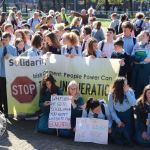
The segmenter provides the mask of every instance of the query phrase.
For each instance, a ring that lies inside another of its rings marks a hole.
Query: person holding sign
[[[132,141],[134,132],[134,121],[133,106],[135,106],[136,102],[135,96],[133,91],[127,84],[127,80],[123,77],[118,77],[114,82],[111,91],[111,93],[109,93],[108,98],[108,105],[112,118],[114,121],[112,127],[112,137],[115,143],[120,144],[120,145],[125,144],[132,145]]]
[[[79,87],[76,81],[72,80],[68,85],[67,90],[68,95],[72,97],[71,106],[71,127],[70,131],[69,129],[60,129],[59,131],[59,135],[65,137],[74,137],[74,134],[76,122],[76,118],[78,117],[78,118],[82,116],[82,112],[84,105],[84,101],[82,97],[80,96]]]
[[[131,61],[129,60],[131,60],[129,55],[127,54],[123,48],[123,45],[124,43],[122,39],[117,39],[114,43],[114,47],[115,51],[112,53],[111,58],[116,59],[122,59],[120,60],[120,64],[121,68],[120,66],[119,76],[123,76],[126,77],[130,67]]]
[[[107,104],[103,101],[94,100],[93,98],[89,98],[87,102],[86,103],[86,107],[83,111],[82,116],[82,118],[96,118],[105,120],[109,120],[109,126],[108,124],[109,129],[108,131],[110,135],[111,133],[112,120]]]
[[[75,33],[71,32],[69,33],[65,33],[63,36],[63,44],[64,44],[61,49],[61,55],[64,55],[68,57],[72,58],[76,56],[82,56],[81,51],[81,46],[79,44],[79,39],[77,35]]]
[[[138,143],[145,146],[150,146],[150,134],[148,132],[148,128],[150,128],[150,120],[148,118],[148,114],[150,114],[150,84],[148,85],[144,88],[144,89],[142,94],[138,100],[136,108],[137,119],[136,130],[136,136],[135,136],[137,143]]]
[[[63,94],[61,90],[58,86],[56,86],[55,82],[56,82],[52,75],[47,75],[43,78],[42,85],[40,95],[39,105],[42,113],[41,114],[38,121],[37,130],[40,132],[42,132],[50,134],[54,134],[56,133],[56,129],[52,129],[48,128],[48,121],[50,109],[51,101],[50,103],[51,97],[51,95],[61,95]]]

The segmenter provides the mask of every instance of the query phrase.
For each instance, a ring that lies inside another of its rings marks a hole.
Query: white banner
[[[99,144],[108,144],[108,120],[104,120],[92,118],[77,118],[76,121],[76,126],[75,141],[82,142],[91,142]]]
[[[47,59],[43,57],[35,57],[31,58],[27,57],[22,57],[16,58],[12,57],[8,60],[6,60],[5,65],[6,70],[7,86],[7,92],[8,106],[9,114],[31,114],[36,112],[39,108],[39,97],[40,89],[42,85],[42,80],[46,73],[51,74],[55,78],[57,86],[63,89],[64,92],[63,95],[67,93],[67,86],[71,80],[75,80],[79,85],[80,92],[85,101],[90,97],[97,99],[103,99],[107,100],[109,85],[111,85],[115,79],[118,75],[120,65],[118,59],[102,59],[96,58],[94,59],[78,57],[72,58],[72,59],[64,56],[58,55],[52,55]]]
[[[50,107],[49,122],[48,121],[49,128],[66,129],[70,129],[71,127],[71,97],[69,96],[52,96],[51,99]]]

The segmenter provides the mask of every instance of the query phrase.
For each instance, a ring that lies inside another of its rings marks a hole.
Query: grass
[[[111,20],[110,19],[106,19],[100,18],[97,20],[100,21],[102,24],[102,26],[108,28],[110,24]]]

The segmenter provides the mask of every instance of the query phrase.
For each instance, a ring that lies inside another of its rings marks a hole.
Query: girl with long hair
[[[47,44],[47,51],[52,53],[55,54],[61,54],[61,46],[59,41],[56,35],[52,32],[51,32],[47,34],[46,33],[45,40]]]
[[[134,130],[134,121],[133,110],[133,106],[135,106],[136,102],[135,96],[133,90],[128,86],[127,81],[124,77],[118,77],[114,82],[112,87],[111,92],[108,96],[108,106],[113,120],[114,120],[112,128],[112,137],[115,143],[120,144],[127,144],[131,145],[132,143],[133,136]]]
[[[101,56],[101,52],[98,48],[98,43],[96,39],[94,38],[90,38],[88,41],[87,49],[83,51],[82,55],[84,56],[82,57],[87,57],[92,56],[93,57],[100,58]]]
[[[61,89],[57,86],[55,82],[56,82],[53,76],[48,74],[43,78],[42,83],[40,93],[39,108],[40,107],[42,113],[41,114],[39,118],[38,123],[37,129],[40,133],[41,132],[52,134],[56,133],[56,129],[52,129],[48,128],[48,121],[50,109],[51,101],[50,103],[51,99],[51,96],[54,95],[62,95],[62,93]]]
[[[148,128],[148,124],[150,124],[150,122],[148,120],[148,115],[150,112],[150,84],[146,86],[145,87],[142,94],[138,100],[137,102],[136,111],[137,118],[136,131],[136,137],[135,135],[137,143],[145,146],[150,146],[150,135],[148,135],[147,128]]]

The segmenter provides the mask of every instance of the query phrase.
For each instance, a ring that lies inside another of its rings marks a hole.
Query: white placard
[[[70,124],[71,116],[71,97],[69,96],[51,96],[51,98],[50,111],[48,124],[49,128],[66,129],[70,129],[71,127],[71,122]]]
[[[82,142],[91,142],[99,144],[108,144],[108,120],[104,120],[92,118],[77,118],[76,121],[76,126],[75,141]]]

